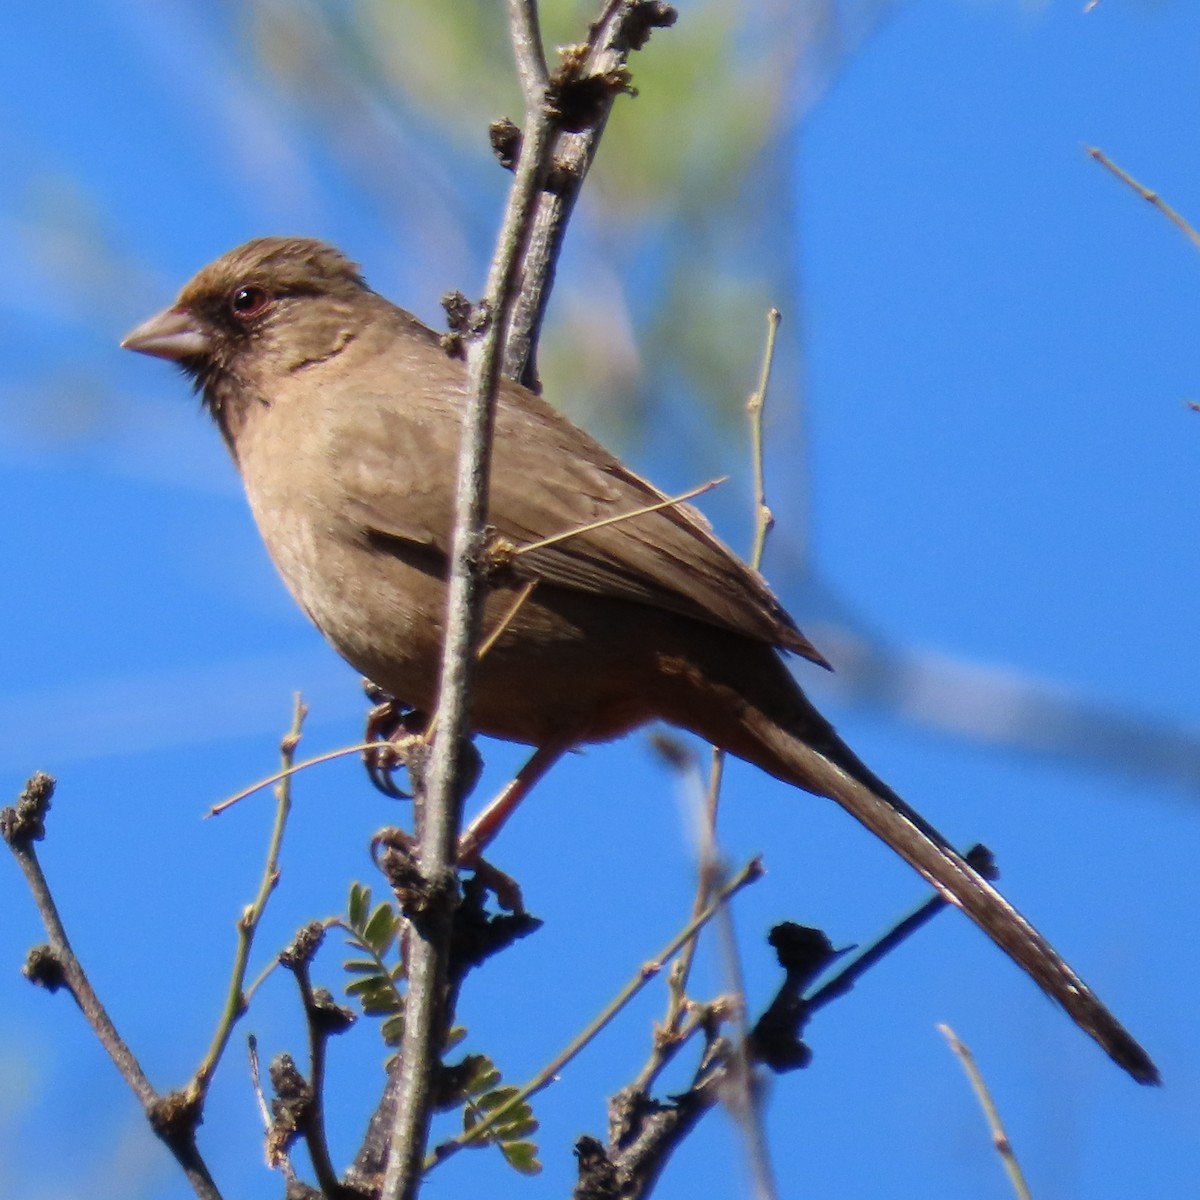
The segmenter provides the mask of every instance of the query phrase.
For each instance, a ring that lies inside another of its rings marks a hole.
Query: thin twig
[[[806,1007],[810,1015],[850,991],[859,978],[947,907],[948,901],[939,893],[935,893],[885,934],[853,958],[834,976],[806,1000]],[[990,852],[983,845],[975,845],[963,856],[968,863],[987,878],[991,878],[994,865]]]
[[[79,1007],[85,1019],[124,1079],[145,1108],[159,1099],[157,1093],[142,1069],[136,1057],[121,1037],[91,985],[72,948],[49,886],[32,843],[9,840],[9,844],[25,876],[49,940],[50,948],[64,984]],[[44,787],[48,794],[54,787],[48,776],[38,776],[31,778],[22,795],[22,801],[38,787]]]
[[[252,1032],[247,1039],[247,1049],[251,1083],[265,1131],[269,1131],[271,1124],[271,1113],[262,1086],[257,1037]]]
[[[766,502],[764,458],[763,418],[781,315],[778,309],[772,308],[767,313],[767,334],[757,387],[746,402],[750,422],[755,521],[749,563],[754,570],[760,569],[767,536],[774,524],[774,518]],[[711,868],[716,858],[715,847],[721,785],[724,773],[725,751],[713,746],[705,805],[698,886],[693,901],[693,916],[704,906],[713,882]],[[675,1028],[686,1005],[686,992],[699,941],[694,941],[684,952],[677,972],[671,980],[668,1012],[665,1025],[669,1031]]]
[[[663,499],[648,505],[607,517],[515,547],[508,554],[510,558],[516,558],[548,547],[577,536],[682,504],[719,486],[729,480],[726,475],[709,481],[676,496]]]
[[[282,768],[214,805],[204,815],[206,819],[222,814],[226,810],[257,792],[310,768],[343,757],[369,750],[378,750],[381,744],[379,741],[368,741],[346,747],[339,748]]]
[[[710,904],[684,927],[653,959],[649,960],[589,1025],[502,1106],[497,1108],[459,1137],[439,1146],[426,1164],[427,1169],[439,1163],[464,1146],[478,1141],[511,1110],[554,1081],[560,1071],[594,1039],[696,934],[709,921],[741,890],[761,878],[763,871],[761,860],[755,857],[715,893]]]
[[[774,516],[767,503],[765,483],[764,424],[765,403],[770,381],[778,332],[781,321],[781,312],[773,307],[767,312],[767,334],[758,386],[747,402],[747,410],[750,422],[755,514],[755,532],[749,562],[753,569],[760,571],[767,537],[774,525]]]
[[[0,812],[0,829],[23,872],[50,942],[40,955],[35,951],[26,967],[27,976],[51,990],[65,986],[106,1053],[141,1104],[154,1131],[173,1154],[200,1200],[221,1200],[221,1194],[194,1140],[199,1111],[194,1105],[173,1103],[174,1097],[164,1097],[156,1091],[100,1001],[70,943],[33,844],[44,836],[44,822],[54,788],[54,780],[41,772],[30,779],[17,804]],[[31,970],[36,958],[37,970]]]
[[[700,844],[698,854],[698,880],[693,900],[692,917],[702,910],[714,886],[717,862],[716,837],[720,792],[724,774],[726,753],[714,745],[711,750],[708,784],[705,790],[703,819],[700,828]],[[668,1011],[663,1026],[673,1036],[680,1036],[679,1024],[688,1007],[687,990],[699,943],[698,936],[687,945],[669,981]]]
[[[744,978],[730,911],[721,912],[717,927],[725,961],[725,971],[738,1002],[734,1016],[737,1038],[728,1060],[726,1079],[732,1086],[725,1099],[743,1135],[755,1193],[762,1200],[773,1200],[777,1193],[762,1114],[761,1100],[748,1050],[748,1030],[746,1018]],[[763,416],[780,318],[779,310],[773,308],[768,311],[767,334],[758,386],[746,403],[750,421],[755,513],[754,534],[750,564],[756,571],[760,568],[767,536],[774,522],[766,501],[764,457]],[[720,787],[724,768],[724,753],[714,747],[708,799],[709,832],[708,850],[714,864],[718,861],[716,851],[716,824],[718,816]]]
[[[308,961],[294,964],[293,969],[302,998],[309,1041],[310,1075],[309,1082],[312,1093],[312,1102],[304,1127],[305,1142],[317,1181],[325,1196],[335,1200],[344,1192],[330,1157],[325,1127],[324,1108],[325,1067],[328,1030],[318,1025],[317,1002],[313,992]]]
[[[294,699],[292,725],[280,744],[283,771],[276,785],[276,811],[262,876],[255,899],[245,910],[237,922],[237,946],[225,1003],[210,1047],[188,1086],[188,1093],[202,1103],[214,1071],[228,1043],[233,1027],[245,1011],[247,1002],[244,987],[253,940],[269,899],[279,880],[279,858],[284,832],[291,806],[290,775],[307,710],[298,692]]]
[[[946,1038],[951,1048],[960,1060],[987,1120],[993,1143],[1000,1157],[1018,1200],[1031,1200],[1031,1194],[994,1101],[970,1050],[947,1024],[939,1024],[938,1028]]]
[[[419,1189],[439,1060],[445,1034],[448,967],[457,882],[454,871],[461,816],[460,745],[467,734],[471,677],[481,609],[486,507],[495,401],[500,379],[501,355],[516,287],[521,254],[527,242],[536,196],[543,183],[552,129],[548,119],[538,119],[527,129],[484,299],[489,326],[469,348],[467,402],[463,420],[450,561],[446,624],[436,717],[440,728],[432,752],[426,790],[414,803],[419,865],[431,898],[421,924],[409,941],[408,988],[397,1106],[383,1188],[383,1200],[413,1200]]]
[[[247,1046],[252,1089],[255,1095],[267,1140],[267,1164],[274,1169],[279,1169],[285,1180],[285,1196],[298,1183],[298,1177],[287,1150],[281,1147],[272,1147],[272,1131],[274,1127],[274,1120],[262,1086],[261,1069],[257,1038],[251,1033],[247,1040]]]
[[[731,1017],[736,1036],[728,1056],[722,1097],[742,1136],[753,1185],[753,1195],[760,1200],[776,1200],[777,1190],[762,1113],[761,1097],[749,1051],[745,984],[736,936],[729,909],[725,907],[719,915],[715,931],[721,944],[725,974],[735,1001]]]
[[[1132,189],[1144,200],[1160,211],[1169,220],[1189,239],[1196,248],[1200,249],[1200,233],[1176,210],[1163,201],[1158,193],[1148,188],[1119,166],[1099,149],[1094,147],[1086,147],[1087,154]]]
[[[665,1068],[676,1058],[681,1050],[697,1033],[704,1032],[712,1022],[711,1006],[690,1002],[686,1015],[679,1020],[668,1036],[661,1036],[654,1039],[650,1055],[632,1084],[623,1091],[638,1094],[648,1094]]]
[[[276,957],[265,964],[260,972],[244,990],[244,996],[247,1008],[259,990],[270,976],[280,965]]]
[[[536,357],[538,335],[543,321],[566,228],[617,96],[626,89],[622,81],[631,46],[640,46],[649,34],[647,20],[652,8],[641,0],[609,0],[598,20],[590,28],[586,52],[574,71],[576,78],[608,82],[607,88],[597,95],[593,89],[591,118],[583,129],[557,132],[548,157],[555,165],[555,186],[538,194],[531,232],[523,260],[520,292],[514,307],[505,349],[504,375],[539,391]],[[528,151],[529,133],[542,122],[530,119],[531,101],[542,102],[523,75],[525,89],[526,127],[521,152],[522,158]],[[664,3],[655,10],[650,25],[667,26],[674,22],[675,12]],[[510,0],[510,12],[532,6],[532,0]]]
[[[510,625],[529,598],[537,586],[538,581],[534,579],[526,583],[494,629],[489,632],[481,641],[476,652],[476,661],[482,661]]]
[[[536,0],[509,0],[510,31],[518,73],[521,82],[527,125],[538,118],[549,80],[541,36],[538,11]]]

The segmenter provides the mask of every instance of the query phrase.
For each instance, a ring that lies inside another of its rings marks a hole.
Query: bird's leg
[[[410,707],[402,703],[369,680],[363,679],[364,692],[373,705],[367,716],[363,741],[378,742],[378,747],[363,752],[363,757],[369,779],[380,792],[392,799],[411,799],[396,783],[394,776],[397,769],[405,764],[405,748],[411,739],[423,736],[426,719]]]
[[[564,743],[554,742],[538,747],[514,777],[472,822],[460,838],[458,845],[458,862],[461,867],[474,868],[480,860],[481,855],[525,797],[569,747]]]

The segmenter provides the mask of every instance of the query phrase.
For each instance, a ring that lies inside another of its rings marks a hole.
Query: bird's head
[[[124,348],[173,361],[190,377],[230,443],[248,403],[266,403],[272,381],[339,353],[354,337],[354,305],[369,292],[357,266],[334,247],[314,239],[271,237],[253,240],[229,252],[202,269],[182,290],[174,304],[136,327],[121,341]]]

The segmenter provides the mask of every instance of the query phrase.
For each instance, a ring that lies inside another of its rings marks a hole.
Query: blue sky
[[[767,1116],[782,1196],[1010,1195],[959,1069],[934,1028],[946,1021],[976,1050],[1038,1197],[1186,1194],[1199,1169],[1195,848],[1197,839],[1196,524],[1199,447],[1196,252],[1165,220],[1085,156],[1092,143],[1200,221],[1200,10],[1182,0],[1022,3],[915,0],[893,6],[794,131],[773,181],[787,225],[763,237],[800,286],[777,302],[791,336],[770,406],[769,487],[780,522],[766,562],[780,593],[849,684],[799,668],[853,746],[957,842],[986,841],[999,856],[1004,886],[1156,1056],[1167,1085],[1153,1093],[1128,1081],[965,921],[946,915],[813,1024],[811,1069],[772,1082]],[[156,1084],[181,1083],[205,1048],[233,950],[232,922],[256,886],[271,813],[261,797],[214,823],[198,819],[211,803],[272,768],[294,689],[310,702],[312,752],[356,740],[362,708],[356,682],[294,609],[267,563],[222,447],[179,378],[115,344],[207,260],[251,235],[308,232],[345,244],[378,288],[437,323],[436,297],[450,286],[478,290],[502,182],[479,150],[436,153],[418,114],[387,118],[400,166],[329,148],[324,128],[259,66],[234,8],[79,1],[12,12],[0,53],[0,486],[10,568],[0,600],[8,634],[0,660],[0,768],[8,797],[38,767],[60,778],[45,860],[78,951]],[[496,850],[547,926],[479,977],[462,1011],[474,1039],[517,1081],[546,1061],[686,918],[694,871],[678,787],[637,736],[562,763]],[[40,930],[14,867],[0,871],[0,1180],[21,1200],[81,1195],[173,1200],[189,1192],[67,1001],[33,991],[16,972]],[[736,906],[753,1005],[776,983],[761,935],[783,917],[823,926],[838,945],[868,940],[925,895],[916,878],[833,808],[735,766],[729,775],[722,843],[733,862],[764,851],[769,873]],[[259,963],[307,918],[338,911],[351,878],[369,878],[366,838],[397,814],[344,762],[303,779],[284,854],[283,882],[259,937]],[[603,1100],[640,1066],[661,994],[643,1000],[538,1103],[545,1176],[522,1182],[489,1154],[459,1156],[429,1194],[482,1186],[496,1196],[567,1194],[575,1136],[604,1130]],[[668,488],[724,471],[737,478],[710,510],[733,545],[746,544],[744,437],[710,429],[676,396],[620,449]],[[237,1037],[200,1135],[227,1195],[270,1194]],[[743,1195],[738,1137],[717,1113],[663,1179],[660,1196]],[[273,979],[244,1025],[270,1053],[303,1044],[288,981]],[[363,1027],[335,1047],[334,1084],[367,1098],[381,1054]],[[369,1098],[336,1113],[335,1162],[349,1158]],[[904,667],[869,695],[852,655]],[[499,784],[520,752],[488,745],[488,784]],[[636,67],[647,105],[654,90],[656,37]],[[1132,754],[1130,729],[1161,733],[1156,754]],[[721,987],[719,966],[704,960],[702,987]],[[324,982],[338,986],[336,950],[324,960]]]

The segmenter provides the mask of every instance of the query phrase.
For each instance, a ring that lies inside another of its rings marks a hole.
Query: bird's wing
[[[795,624],[758,573],[744,563],[714,535],[707,520],[691,505],[677,504],[597,528],[583,529],[597,521],[632,513],[668,498],[541,399],[514,385],[503,384],[497,408],[488,523],[516,549],[557,536],[550,544],[514,555],[510,566],[517,576],[560,587],[644,603],[785,648],[822,665],[828,665]],[[344,462],[354,464],[350,502],[353,518],[373,534],[448,552],[457,454],[457,426],[446,428],[445,411],[427,397],[408,397],[398,406],[393,398],[374,406],[374,419],[393,426],[385,435],[346,450]],[[404,447],[403,453],[386,461],[371,447]]]

